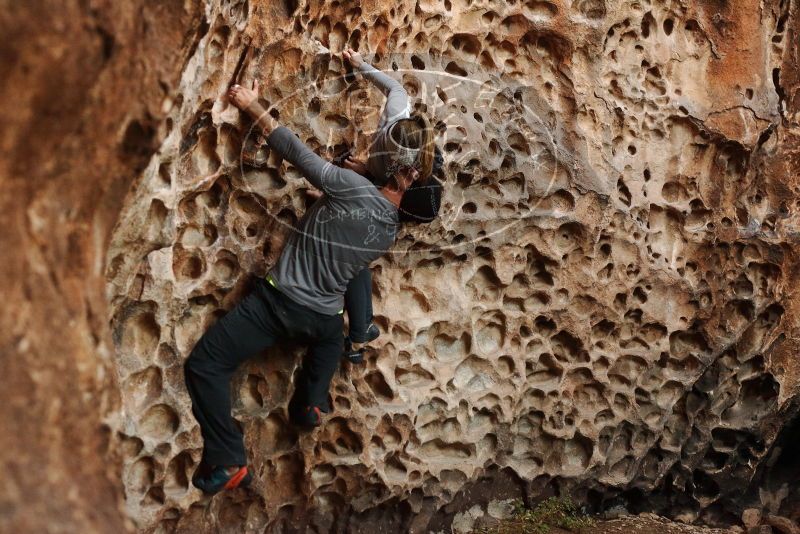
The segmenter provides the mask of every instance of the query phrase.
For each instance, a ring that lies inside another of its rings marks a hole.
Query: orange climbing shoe
[[[193,485],[207,494],[215,494],[222,490],[227,490],[234,489],[238,487],[247,487],[252,481],[252,476],[248,471],[246,466],[240,467],[237,471],[232,474],[228,474],[225,466],[217,466],[204,476],[197,474],[192,479]]]

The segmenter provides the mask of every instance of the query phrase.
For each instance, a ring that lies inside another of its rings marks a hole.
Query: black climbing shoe
[[[373,322],[371,322],[366,331],[365,343],[368,343],[378,338],[380,334],[380,331],[377,325]]]
[[[359,344],[363,345],[358,349],[353,349],[353,344],[351,338],[347,335],[345,339],[343,357],[354,364],[361,364],[364,360],[364,355],[367,349],[366,344],[377,339],[380,335],[380,330],[375,323],[371,322],[367,329],[364,337],[364,341]]]
[[[364,355],[366,348],[362,347],[358,349],[353,349],[352,344],[349,337],[345,337],[343,357],[347,359],[351,364],[359,364],[363,363],[364,359]]]

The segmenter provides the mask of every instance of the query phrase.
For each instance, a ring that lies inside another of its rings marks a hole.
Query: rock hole
[[[641,24],[640,29],[642,38],[646,39],[649,38],[651,29],[655,26],[655,20],[652,14],[649,12],[644,15]]]
[[[445,68],[445,72],[456,76],[465,77],[468,75],[467,71],[465,70],[453,61],[452,61],[447,64]]]
[[[189,472],[193,466],[193,462],[188,452],[181,452],[170,461],[168,465],[165,473],[164,490],[169,493],[182,493],[188,490],[189,486]]]
[[[120,144],[120,149],[123,157],[134,165],[136,173],[141,172],[146,164],[149,157],[155,150],[155,141],[156,131],[150,121],[144,121],[133,119],[128,124],[125,129],[122,140]]]
[[[142,505],[148,507],[155,507],[162,506],[165,502],[166,499],[163,488],[160,486],[153,486],[147,493],[142,501]]]
[[[148,409],[142,416],[139,421],[138,428],[140,433],[151,438],[161,440],[165,440],[171,437],[177,430],[179,426],[179,419],[178,415],[173,408],[165,404],[158,404]]]
[[[617,189],[619,196],[620,201],[626,206],[630,207],[631,203],[631,194],[628,188],[622,178],[619,178],[617,184]]]
[[[383,376],[379,371],[372,371],[365,378],[365,380],[375,395],[386,400],[392,400],[394,397],[394,393]]]
[[[185,281],[196,280],[202,277],[205,271],[205,264],[198,250],[184,249],[180,247],[176,247],[173,251],[173,273],[177,281]]]
[[[171,166],[169,162],[162,162],[159,166],[158,175],[163,185],[168,188],[171,187],[172,178],[171,175]]]
[[[156,366],[151,366],[144,370],[136,373],[130,376],[125,380],[123,388],[126,401],[131,403],[132,408],[136,411],[143,409],[161,396],[162,390],[162,380],[161,369]]]
[[[160,327],[156,321],[154,312],[143,309],[136,312],[124,322],[120,347],[125,352],[135,356],[139,359],[145,358],[156,350],[160,336]]]
[[[129,469],[127,478],[128,482],[127,487],[136,494],[144,494],[147,489],[151,486],[154,480],[155,466],[153,459],[149,457],[145,457],[136,461]]]

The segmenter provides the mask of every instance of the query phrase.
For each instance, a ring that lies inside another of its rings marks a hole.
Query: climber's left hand
[[[257,102],[260,86],[258,81],[254,79],[251,90],[235,83],[228,91],[228,98],[235,106],[242,110],[247,110],[252,104]]]

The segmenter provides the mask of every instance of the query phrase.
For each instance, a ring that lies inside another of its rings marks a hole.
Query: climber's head
[[[419,224],[430,223],[436,219],[441,206],[441,201],[445,179],[443,154],[436,146],[431,175],[425,182],[419,180],[411,185],[404,193],[399,208],[399,219],[401,223],[415,223]]]
[[[416,181],[426,184],[432,173],[435,149],[434,133],[429,121],[425,116],[414,114],[410,118],[398,120],[389,128],[387,147],[389,151],[389,163],[387,171],[389,178],[389,183],[403,191]]]

